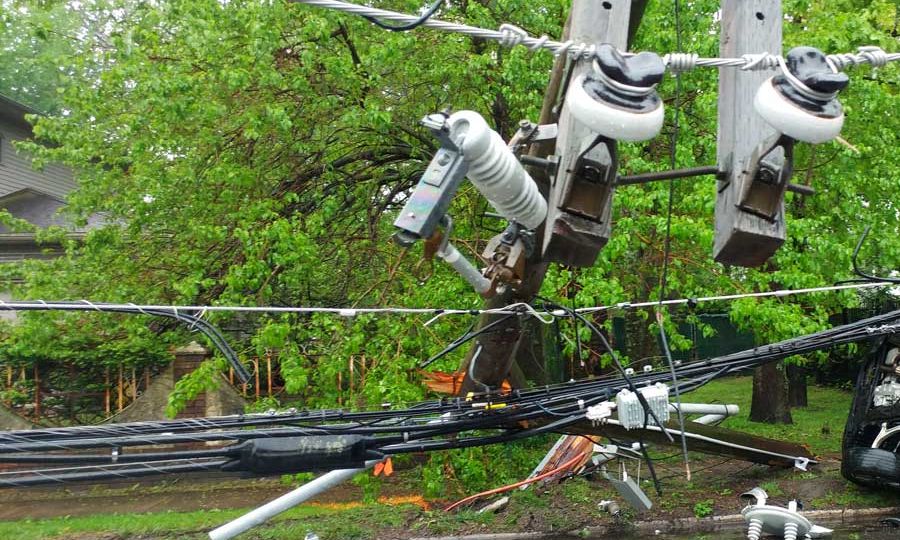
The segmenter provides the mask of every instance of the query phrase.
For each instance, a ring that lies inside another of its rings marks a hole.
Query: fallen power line
[[[0,432],[0,464],[43,466],[47,468],[15,469],[0,473],[0,486],[10,487],[136,477],[194,470],[215,470],[262,474],[362,467],[369,461],[395,455],[502,443],[546,433],[577,433],[596,422],[595,431],[602,434],[607,421],[596,417],[590,408],[608,402],[630,386],[622,376],[610,376],[507,392],[493,391],[420,403],[396,410],[388,404],[378,410],[298,410],[220,417]],[[900,310],[842,326],[715,358],[675,366],[678,391],[685,394],[714,379],[792,356],[849,343],[867,341],[897,332]],[[630,373],[631,384],[643,387],[671,381],[668,370]],[[213,444],[203,450],[187,449],[157,452],[154,445]],[[667,436],[678,435],[678,429],[661,430],[648,426]],[[753,457],[753,449],[742,446],[737,450]],[[610,429],[618,425],[610,418]],[[765,459],[778,457],[770,452]]]

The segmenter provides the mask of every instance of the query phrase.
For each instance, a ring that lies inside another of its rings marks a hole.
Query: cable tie
[[[739,68],[745,71],[755,70],[776,69],[784,60],[779,56],[773,55],[767,52],[763,52],[761,53],[748,53],[741,56],[741,58],[744,62],[744,65]]]
[[[132,307],[138,311],[141,314],[147,315],[147,314],[144,309],[140,306],[131,302],[130,301],[127,305]]]
[[[888,63],[889,59],[887,54],[884,50],[877,46],[858,46],[859,56],[865,59],[875,68],[883,67]]]
[[[672,73],[677,74],[683,72],[692,70],[696,68],[699,55],[695,53],[682,53],[671,53],[663,55],[663,63]]]
[[[97,311],[102,311],[97,305],[88,300],[84,299],[83,299],[79,301],[91,307]],[[46,306],[46,302],[41,301],[45,304]]]
[[[571,40],[567,40],[559,45],[559,46],[554,52],[554,56],[559,56],[567,54],[568,52],[575,43]]]
[[[341,308],[343,309],[339,309],[338,313],[340,316],[347,317],[353,317],[357,315],[357,310],[350,308]]]
[[[783,57],[779,56],[776,59],[781,70],[782,74],[791,86],[803,95],[814,100],[823,101],[829,101],[833,99],[837,96],[838,92],[822,92],[812,89],[792,73],[787,66]]]
[[[194,319],[192,323],[189,327],[188,330],[193,332],[198,322],[203,318],[206,313],[208,308],[204,306],[199,315],[194,316]]]
[[[520,44],[528,37],[528,33],[524,29],[512,24],[504,23],[497,30],[503,35],[499,40],[500,44],[505,47],[512,47]]]
[[[435,315],[423,324],[424,328],[429,326],[433,323],[447,314],[444,310],[436,310],[438,311],[436,315]]]

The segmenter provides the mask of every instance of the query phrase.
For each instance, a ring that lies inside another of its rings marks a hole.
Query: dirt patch
[[[658,459],[656,470],[664,492],[658,496],[644,466],[629,465],[630,472],[654,503],[652,510],[641,515],[628,507],[607,481],[597,478],[576,478],[523,491],[513,490],[508,507],[496,514],[478,514],[474,511],[487,500],[457,513],[442,511],[452,500],[423,501],[415,489],[415,473],[406,470],[383,482],[378,505],[365,505],[363,488],[348,482],[310,503],[333,511],[312,514],[309,518],[276,522],[259,530],[259,538],[301,538],[311,529],[324,539],[350,537],[389,540],[436,536],[540,531],[561,534],[602,529],[623,538],[634,522],[653,520],[668,522],[690,518],[711,518],[738,513],[741,507],[740,494],[758,485],[767,490],[776,505],[797,497],[804,502],[806,511],[815,510],[900,506],[900,494],[864,490],[842,480],[837,460],[826,460],[808,472],[781,469],[707,457],[692,460],[693,479],[686,481],[679,459]],[[94,514],[131,513],[246,508],[262,504],[292,489],[276,479],[248,479],[183,477],[163,484],[144,483],[100,489],[66,490],[0,490],[0,519],[40,518]],[[624,510],[617,519],[599,509],[597,503],[605,499],[617,499]],[[202,531],[189,534],[155,535],[141,539],[203,538]],[[118,536],[97,534],[75,537],[79,540],[115,540]]]

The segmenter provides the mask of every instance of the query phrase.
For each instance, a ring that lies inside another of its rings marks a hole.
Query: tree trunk
[[[779,424],[793,424],[788,399],[788,387],[782,362],[766,364],[754,371],[752,399],[749,420],[756,422]]]
[[[808,405],[807,384],[807,371],[805,367],[794,364],[789,364],[785,366],[788,383],[788,402],[790,407],[805,407]]]

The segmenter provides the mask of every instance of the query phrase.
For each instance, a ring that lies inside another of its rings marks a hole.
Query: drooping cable
[[[601,331],[589,320],[582,315],[571,309],[556,304],[555,309],[561,309],[574,318],[579,320],[595,335],[600,339],[604,347],[610,355],[613,364],[620,373],[629,388],[635,395],[644,410],[645,418],[650,416],[658,426],[664,426],[650,406],[643,394],[639,392],[636,386],[619,361],[614,349]],[[656,475],[652,460],[644,444],[641,444],[641,451],[646,462],[650,473],[653,480],[655,489],[660,496],[662,495],[662,489]],[[671,443],[672,438],[668,431],[662,429],[662,432]],[[545,302],[549,302],[547,299],[541,298]]]
[[[293,411],[227,417],[4,432],[0,433],[0,462],[21,463],[40,463],[33,452],[53,452],[44,463],[52,468],[38,471],[11,471],[0,485],[12,485],[27,476],[26,482],[34,484],[60,481],[53,475],[75,473],[60,480],[67,481],[96,481],[106,478],[167,474],[196,466],[203,470],[223,470],[224,464],[218,465],[195,459],[199,457],[218,458],[218,451],[200,456],[196,450],[174,451],[167,456],[174,460],[182,460],[177,469],[169,469],[166,462],[149,453],[145,462],[133,462],[139,452],[112,450],[110,463],[104,460],[90,469],[68,467],[66,471],[59,469],[60,451],[99,448],[115,449],[163,444],[223,441],[251,441],[271,438],[353,434],[367,436],[366,448],[383,455],[462,448],[507,442],[548,432],[567,432],[571,426],[584,421],[585,408],[610,399],[627,385],[624,377],[604,377],[511,392],[493,391],[474,395],[471,400],[455,398],[420,403],[406,409],[355,411],[334,410]],[[688,392],[718,377],[745,370],[792,355],[900,332],[900,314],[899,310],[827,330],[711,359],[689,363],[677,368],[679,392]],[[629,376],[631,387],[665,381],[669,374],[651,372]],[[82,461],[73,453],[71,463],[90,463],[101,456],[93,455]],[[238,445],[221,449],[221,458],[238,452]],[[582,320],[594,334],[600,331],[590,320]],[[522,422],[539,425],[532,429],[522,429]]]
[[[655,310],[662,348],[668,365],[676,400],[678,421],[681,432],[681,442],[684,468],[687,481],[691,480],[690,465],[686,439],[684,415],[681,409],[681,398],[673,360],[666,333],[664,308],[662,304],[667,292],[668,267],[671,250],[671,227],[675,186],[674,178],[669,181],[663,261],[661,270],[659,292],[659,303]],[[682,89],[681,73],[675,72],[675,83],[676,87],[673,110],[673,129],[670,141],[670,168],[674,170],[677,165],[677,148],[680,125],[680,112]],[[680,0],[673,0],[674,8],[674,21],[676,32],[676,49],[680,54],[682,50],[681,20],[680,15]],[[645,414],[645,430],[647,418]]]
[[[420,26],[430,19],[442,5],[444,0],[435,0],[420,17],[419,19],[405,24],[394,25],[386,23],[376,17],[363,15],[364,19],[365,18],[380,28],[390,31],[398,32],[399,31],[407,31],[412,30]]]
[[[495,327],[513,317],[515,315],[509,314],[505,316],[493,321],[479,329],[473,330],[476,323],[474,322],[464,334],[456,339],[438,353],[419,364],[419,369],[423,369],[478,336],[492,332]]]
[[[201,317],[208,309],[200,307],[194,310],[174,307],[161,309],[153,306],[140,306],[132,304],[114,304],[96,303],[85,300],[75,302],[65,301],[48,302],[44,301],[4,302],[0,301],[0,311],[90,311],[144,315],[149,316],[171,318],[188,325],[188,329],[192,331],[198,331],[205,335],[226,359],[234,370],[235,374],[242,383],[246,383],[251,379],[251,374],[241,363],[236,353],[222,335],[217,328]],[[199,315],[193,315],[192,312],[199,312]]]
[[[859,239],[853,252],[851,261],[853,270],[854,272],[865,280],[871,282],[879,282],[900,283],[900,278],[884,277],[876,276],[860,270],[858,263],[858,255],[872,227],[871,225],[867,225],[863,233]]]

